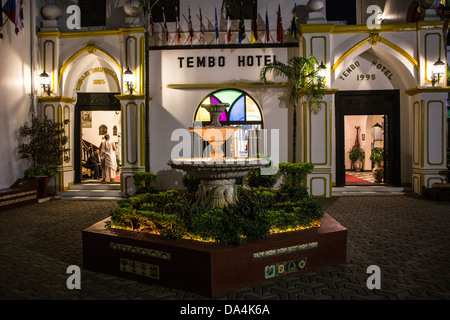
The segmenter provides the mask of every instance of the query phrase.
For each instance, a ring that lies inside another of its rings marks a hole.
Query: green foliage
[[[260,73],[260,78],[263,83],[268,83],[267,74],[272,72],[274,76],[281,76],[286,78],[288,83],[290,92],[289,97],[289,102],[295,107],[298,103],[299,92],[302,92],[307,98],[309,103],[315,108],[313,110],[316,114],[320,109],[320,104],[318,103],[322,98],[324,94],[324,83],[318,80],[319,65],[316,58],[312,56],[308,58],[295,56],[290,59],[287,64],[279,61],[275,61],[263,67]]]
[[[313,199],[309,198],[305,188],[289,193],[282,191],[272,191],[262,187],[247,189],[241,186],[237,186],[238,194],[237,204],[221,209],[215,209],[196,205],[195,200],[189,193],[171,190],[165,192],[141,194],[122,201],[114,208],[109,225],[116,228],[123,228],[159,234],[166,239],[177,239],[182,237],[207,240],[234,245],[242,245],[248,239],[260,239],[265,237],[269,234],[271,229],[281,230],[312,226],[314,222],[320,221],[323,216],[323,211],[319,204]],[[295,186],[290,186],[290,190],[294,190]]]
[[[359,148],[354,148],[349,152],[349,156],[350,160],[354,161],[359,160],[363,160],[365,157],[365,153],[363,149]]]
[[[252,188],[256,188],[261,187],[271,189],[275,184],[276,182],[275,171],[273,175],[262,175],[261,173],[261,169],[251,169],[245,177],[248,182],[249,186]],[[261,154],[257,154],[257,158],[264,158],[268,160],[269,160],[269,163],[264,168],[268,168],[272,167],[272,161],[271,161],[269,156],[266,156]]]
[[[185,173],[182,180],[183,185],[187,188],[188,192],[193,193],[197,192],[198,190],[198,188],[201,182],[200,178],[195,177],[189,174],[190,173]]]
[[[68,158],[67,154],[70,149],[65,147],[68,141],[64,128],[69,122],[69,119],[62,122],[54,122],[46,117],[42,118],[33,115],[31,122],[27,122],[19,128],[18,134],[22,140],[18,147],[19,158],[27,160],[31,162],[32,166],[26,173],[27,177],[44,174],[50,176],[55,175],[58,167]]]
[[[370,156],[370,160],[374,162],[378,165],[381,165],[384,159],[384,155],[383,150],[382,148],[377,147],[373,149],[371,154]]]
[[[133,175],[135,190],[136,188],[136,194],[154,193],[158,191],[158,189],[151,184],[153,184],[157,181],[157,177],[154,173],[150,172],[135,172]]]
[[[314,168],[314,165],[310,163],[280,163],[279,168],[283,176],[283,187],[291,186],[294,187],[303,187],[304,180],[307,174],[312,172]]]

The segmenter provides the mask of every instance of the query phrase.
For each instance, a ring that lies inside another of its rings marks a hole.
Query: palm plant
[[[297,109],[300,93],[306,97],[308,103],[311,107],[313,112],[317,114],[321,109],[319,101],[321,100],[324,94],[324,85],[322,80],[319,76],[319,72],[320,68],[315,57],[312,56],[308,58],[295,56],[290,59],[287,64],[279,61],[275,61],[263,67],[260,73],[260,78],[262,82],[266,84],[268,83],[267,74],[271,73],[275,76],[279,76],[287,78],[288,89],[289,93],[289,101],[293,106],[293,162],[296,162],[297,121]]]

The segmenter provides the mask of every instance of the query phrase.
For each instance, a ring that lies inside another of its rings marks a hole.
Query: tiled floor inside
[[[361,184],[365,183],[370,184],[375,183],[372,171],[346,171],[346,176],[349,176],[364,180],[364,181],[353,182],[349,181],[349,177],[346,177],[346,183],[357,184]],[[381,183],[376,183],[379,184]]]

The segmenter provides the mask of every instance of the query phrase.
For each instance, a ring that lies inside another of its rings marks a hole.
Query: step
[[[406,189],[402,187],[380,186],[348,186],[344,187],[332,187],[332,196],[375,196],[400,195],[404,195],[410,193]]]
[[[124,198],[121,192],[121,188],[119,183],[109,183],[94,182],[90,183],[87,183],[71,185],[68,190],[60,193],[57,198],[59,200],[67,200],[74,201],[78,200],[93,201],[116,201],[123,200]]]

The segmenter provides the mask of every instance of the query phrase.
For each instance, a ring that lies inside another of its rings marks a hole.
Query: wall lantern
[[[322,61],[319,67],[318,73],[318,77],[319,81],[323,83],[326,77],[326,67],[323,62],[324,61]]]
[[[39,79],[40,77],[40,84],[44,91],[49,97],[51,94],[50,77],[45,71],[44,72],[40,74]]]
[[[373,126],[372,127],[372,139],[373,141],[377,141],[382,140],[383,136],[382,135],[382,126],[378,123],[377,123]]]
[[[131,96],[133,94],[134,84],[134,75],[132,71],[128,68],[127,69],[123,74],[124,78],[124,81],[126,85],[128,90],[129,90]]]
[[[441,76],[442,78],[445,72],[445,63],[440,60],[440,58],[435,62],[432,69],[432,86],[435,86],[437,82],[438,83],[440,82]]]

